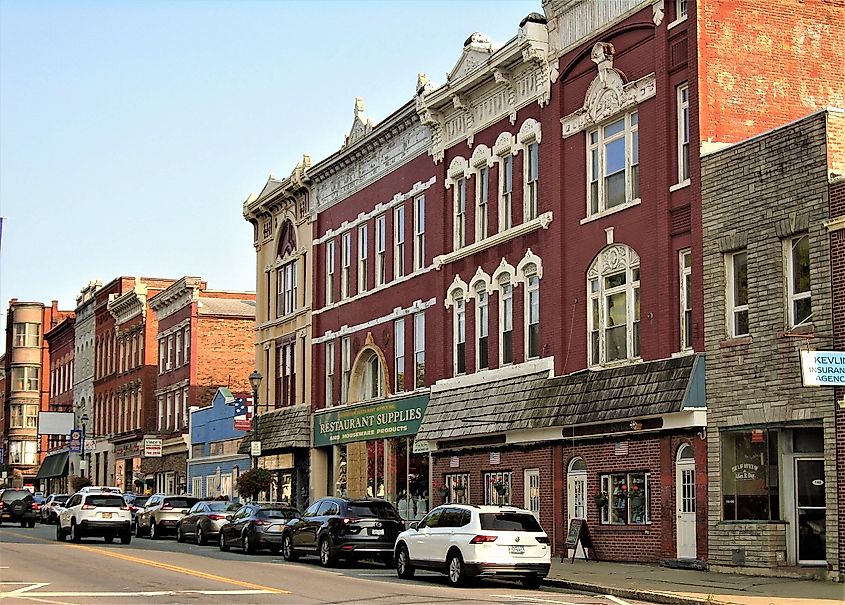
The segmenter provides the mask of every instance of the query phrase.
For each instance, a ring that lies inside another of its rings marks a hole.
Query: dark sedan
[[[231,518],[233,513],[241,508],[240,504],[229,501],[199,501],[178,521],[176,531],[177,541],[184,542],[187,536],[192,536],[198,545],[205,545],[210,540],[215,540],[219,539],[220,528]]]
[[[404,530],[404,523],[395,507],[387,501],[378,499],[367,499],[353,500],[336,497],[328,497],[317,501],[309,507],[301,517],[287,523],[283,537],[283,557],[290,562],[304,554],[318,555],[324,567],[334,566],[340,557],[348,560],[371,558],[380,560],[391,567],[394,544],[399,533]]]
[[[247,504],[238,509],[232,516],[230,522],[225,524],[221,527],[218,541],[220,550],[227,551],[231,546],[239,547],[247,554],[253,553],[260,549],[267,549],[274,553],[278,553],[281,548],[283,531],[287,522],[298,517],[300,513],[297,509],[285,504]]]

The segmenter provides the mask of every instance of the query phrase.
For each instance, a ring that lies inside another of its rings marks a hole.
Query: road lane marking
[[[265,594],[272,594],[271,590],[166,590],[164,591],[148,591],[100,592],[45,591],[28,594],[15,591],[9,592],[0,592],[0,598],[22,596],[29,598],[44,597],[69,597],[110,598],[170,596],[175,596],[181,594],[198,594],[210,596],[235,596]]]
[[[603,595],[608,599],[618,604],[616,605],[631,605],[628,602],[619,598],[614,595],[606,594],[608,595]]]
[[[511,595],[493,594],[492,597],[499,598],[508,599],[516,601],[520,601],[536,603],[546,603],[558,605],[584,605],[568,601],[545,599],[537,597],[526,597]]]

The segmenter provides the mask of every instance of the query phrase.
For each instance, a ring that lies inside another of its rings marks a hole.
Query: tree
[[[92,485],[92,481],[88,477],[82,476],[70,476],[70,482],[71,488],[75,493],[85,487]]]
[[[242,498],[257,500],[260,493],[269,490],[273,483],[273,475],[269,470],[262,468],[255,468],[241,474],[238,479],[238,492]]]

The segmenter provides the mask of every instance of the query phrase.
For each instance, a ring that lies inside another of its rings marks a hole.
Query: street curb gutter
[[[615,597],[642,600],[665,605],[734,605],[735,601],[725,601],[714,597],[700,598],[683,596],[667,593],[645,590],[637,590],[603,586],[599,585],[551,578],[546,577],[542,582],[546,585],[556,587],[615,596]]]

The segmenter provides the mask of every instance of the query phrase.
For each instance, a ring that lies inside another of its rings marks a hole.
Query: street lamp
[[[81,451],[81,460],[80,471],[84,465],[85,475],[83,476],[90,476],[89,471],[85,457],[86,425],[89,419],[87,413],[83,413],[80,419],[82,427],[82,435],[80,451]]]
[[[252,469],[258,468],[258,457],[260,453],[260,441],[258,438],[258,414],[259,396],[258,391],[263,377],[257,369],[250,374],[248,378],[252,388],[253,400],[252,430],[251,443]]]

